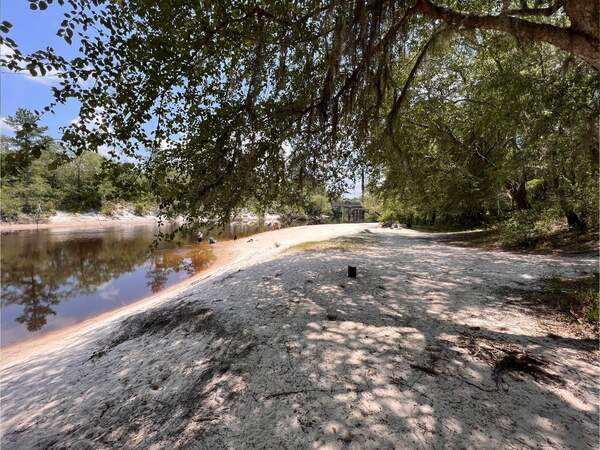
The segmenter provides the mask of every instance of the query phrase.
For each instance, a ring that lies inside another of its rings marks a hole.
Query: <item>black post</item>
[[[349,264],[348,269],[348,277],[352,278],[356,278],[357,274],[357,268],[354,266],[350,266]]]

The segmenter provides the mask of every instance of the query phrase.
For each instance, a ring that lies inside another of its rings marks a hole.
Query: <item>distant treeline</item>
[[[29,111],[20,108],[14,115],[5,120],[15,131],[15,137],[2,136],[0,142],[1,192],[0,215],[3,221],[14,221],[25,215],[32,216],[40,219],[51,214],[57,209],[71,212],[100,211],[109,215],[121,204],[129,203],[137,214],[146,214],[156,207],[155,199],[149,192],[148,178],[132,163],[115,162],[95,152],[84,152],[78,155],[73,154],[46,135],[47,127],[39,126],[37,116]]]

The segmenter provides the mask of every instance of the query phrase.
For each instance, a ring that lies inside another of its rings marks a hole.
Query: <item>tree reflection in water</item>
[[[2,236],[0,302],[3,309],[11,305],[19,305],[22,309],[14,320],[24,325],[30,333],[40,330],[47,324],[49,317],[56,314],[56,307],[62,302],[90,301],[85,295],[106,289],[110,282],[127,273],[143,271],[148,280],[148,290],[154,293],[164,288],[174,273],[192,274],[207,267],[213,259],[211,249],[206,245],[193,244],[189,239],[179,237],[176,242],[161,244],[157,250],[150,251],[150,246],[154,238],[155,227],[144,226],[75,233],[41,231],[36,233],[21,233]],[[122,298],[124,303],[138,298]],[[128,293],[119,291],[119,295],[127,297]]]
[[[214,259],[208,244],[204,243],[193,248],[187,248],[178,250],[160,251],[156,253],[152,256],[152,268],[147,272],[148,284],[154,294],[163,289],[169,278],[169,274],[185,271],[189,276],[208,267]]]

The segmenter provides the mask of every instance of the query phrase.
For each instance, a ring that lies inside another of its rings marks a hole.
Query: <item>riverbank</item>
[[[599,374],[597,341],[573,329],[561,329],[555,316],[541,313],[524,302],[521,293],[535,289],[541,280],[552,276],[571,277],[597,270],[597,256],[562,257],[501,252],[451,246],[429,234],[348,224],[301,227],[265,233],[226,246],[232,258],[182,291],[140,303],[60,339],[48,339],[44,345],[2,352],[2,435],[5,448],[185,448],[412,448],[455,447],[478,448],[527,448],[542,445],[552,448],[594,448],[597,440],[598,400],[596,381]],[[520,370],[516,361],[525,354],[532,368]],[[358,278],[347,278],[347,265],[358,267]],[[310,243],[338,237],[338,241]]]
[[[52,215],[45,221],[37,224],[33,221],[29,223],[12,223],[0,222],[0,234],[16,232],[49,229],[69,230],[74,229],[97,229],[110,227],[140,225],[145,224],[157,224],[159,220],[158,216],[150,214],[146,215],[137,215],[129,210],[121,210],[117,213],[110,216],[96,212],[82,213],[70,213],[59,211]],[[246,211],[242,211],[239,215],[232,220],[232,223],[240,225],[249,225],[258,223],[260,217]],[[263,217],[264,224],[271,224],[277,227],[281,227],[281,220],[279,215],[272,214],[268,214]],[[182,223],[184,218],[177,218],[173,222],[178,223]]]
[[[62,347],[65,342],[77,342],[80,335],[100,329],[114,321],[157,305],[183,292],[203,280],[212,278],[225,271],[238,269],[250,264],[257,263],[290,247],[316,239],[331,239],[348,234],[355,233],[369,227],[377,226],[377,224],[363,224],[321,225],[295,227],[265,232],[233,241],[222,241],[210,246],[215,258],[208,268],[192,276],[153,295],[70,326],[49,332],[46,334],[9,345],[0,349],[0,357],[4,363],[17,359],[22,359]]]
[[[74,213],[57,212],[57,213],[49,217],[46,222],[37,224],[35,223],[0,223],[0,234],[13,232],[28,231],[32,231],[40,229],[59,229],[63,230],[78,229],[92,229],[110,227],[158,223],[158,217],[151,215],[147,215],[141,216],[129,213],[110,216],[95,212],[78,214]]]

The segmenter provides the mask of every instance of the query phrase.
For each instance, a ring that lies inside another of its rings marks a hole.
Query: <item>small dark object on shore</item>
[[[237,240],[237,235],[234,235],[233,239],[236,240]]]
[[[209,236],[208,239],[207,238],[209,244],[213,244],[217,243],[217,240],[212,237],[213,236]]]
[[[328,321],[336,321],[337,319],[337,315],[332,313],[328,313],[327,316],[326,315]]]
[[[196,236],[197,243],[198,242],[203,242],[204,239],[203,234],[202,232],[198,232]]]
[[[352,278],[356,278],[357,274],[357,268],[354,266],[348,266],[348,277]]]

